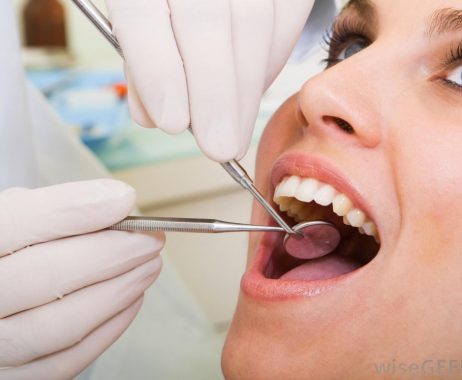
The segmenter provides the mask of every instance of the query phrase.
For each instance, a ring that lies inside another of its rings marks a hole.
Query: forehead
[[[380,10],[382,9],[399,8],[402,10],[410,9],[415,13],[420,13],[423,11],[429,11],[437,9],[450,7],[455,8],[460,8],[462,4],[460,0],[350,0],[345,2],[346,4],[344,9],[357,8],[355,9],[362,10],[372,8]],[[419,8],[415,6],[419,4]]]

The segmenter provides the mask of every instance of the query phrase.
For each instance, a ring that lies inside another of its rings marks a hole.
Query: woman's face
[[[241,296],[223,354],[223,371],[229,379],[358,379],[384,378],[387,369],[389,378],[436,376],[460,378],[462,374],[462,295],[462,234],[459,229],[462,213],[462,2],[458,0],[352,0],[333,27],[329,68],[304,84],[300,91],[284,104],[269,123],[261,142],[257,164],[257,185],[269,200],[276,199],[290,223],[318,218],[332,221],[341,229],[344,242],[332,255],[310,260],[295,260],[282,250],[280,237],[276,233],[258,234],[251,237],[247,270],[243,278]],[[265,212],[254,206],[253,224],[272,224]],[[358,228],[344,225],[343,214],[346,222],[358,226],[381,241],[379,247],[371,237],[360,234]],[[293,177],[280,186],[275,197],[275,189],[286,177]],[[332,212],[332,201],[339,216]]]

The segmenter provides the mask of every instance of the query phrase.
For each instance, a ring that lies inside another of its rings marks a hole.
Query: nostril
[[[333,117],[334,122],[344,131],[349,134],[353,134],[355,132],[353,128],[349,123],[342,119],[341,118]]]
[[[336,117],[325,117],[324,120],[327,121],[329,120],[336,124],[341,130],[348,134],[354,134],[355,132],[354,128],[348,122],[343,119]]]

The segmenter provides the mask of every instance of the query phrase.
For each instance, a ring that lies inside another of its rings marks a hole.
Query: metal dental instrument
[[[174,218],[156,217],[129,217],[107,229],[120,231],[169,232],[204,233],[252,232],[286,232],[282,227],[274,226],[264,226],[244,224],[228,222],[218,220],[208,219]],[[330,253],[336,249],[340,241],[341,237],[335,225],[328,222],[320,221],[313,221],[300,223],[294,226],[294,230],[302,236],[287,233],[283,241],[283,246],[288,253],[294,257],[301,259],[310,259],[324,256]]]
[[[220,164],[234,180],[243,188],[251,193],[254,198],[261,204],[283,230],[290,234],[299,234],[292,229],[281,217],[277,212],[265,199],[255,186],[252,180],[245,170],[236,160],[232,160],[232,161]],[[112,27],[109,21],[90,0],[72,0],[73,2],[105,37],[117,51],[122,58],[124,58],[123,52],[117,39],[112,32]],[[188,129],[192,132],[191,128]]]
[[[155,232],[159,231],[170,232],[207,233],[245,232],[252,231],[265,232],[284,232],[283,227],[273,226],[266,226],[252,225],[228,222],[218,220],[208,219],[176,218],[154,217],[129,217],[109,228],[110,230],[129,231],[138,231]]]

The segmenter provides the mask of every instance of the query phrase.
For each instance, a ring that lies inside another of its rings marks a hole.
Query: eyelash
[[[443,62],[442,61],[442,66],[446,68],[456,68],[462,64],[462,42],[457,46],[452,46],[447,56]],[[462,92],[462,87],[459,85],[443,77],[441,80],[444,84],[457,91]]]
[[[325,33],[323,40],[324,42],[323,47],[329,56],[321,61],[326,65],[325,70],[341,62],[343,60],[337,58],[342,51],[347,48],[349,43],[356,41],[364,41],[366,46],[371,44],[372,40],[366,36],[367,24],[358,20],[353,20],[349,18],[345,18],[334,23],[330,30]],[[442,66],[447,70],[451,68],[456,68],[462,64],[462,42],[456,46],[452,46],[447,56],[442,63]],[[446,78],[442,77],[440,79],[443,84],[458,92],[462,92],[462,87]]]
[[[444,66],[449,66],[459,62],[460,61],[462,61],[462,41],[457,47],[453,47],[451,48],[447,57],[444,63],[446,65]]]
[[[331,29],[326,32],[323,39],[324,43],[324,48],[328,54],[328,58],[324,59],[322,62],[326,64],[326,69],[342,61],[336,58],[348,45],[348,42],[355,40],[361,40],[366,41],[369,45],[370,41],[366,34],[366,24],[362,22],[345,19],[334,23]]]

